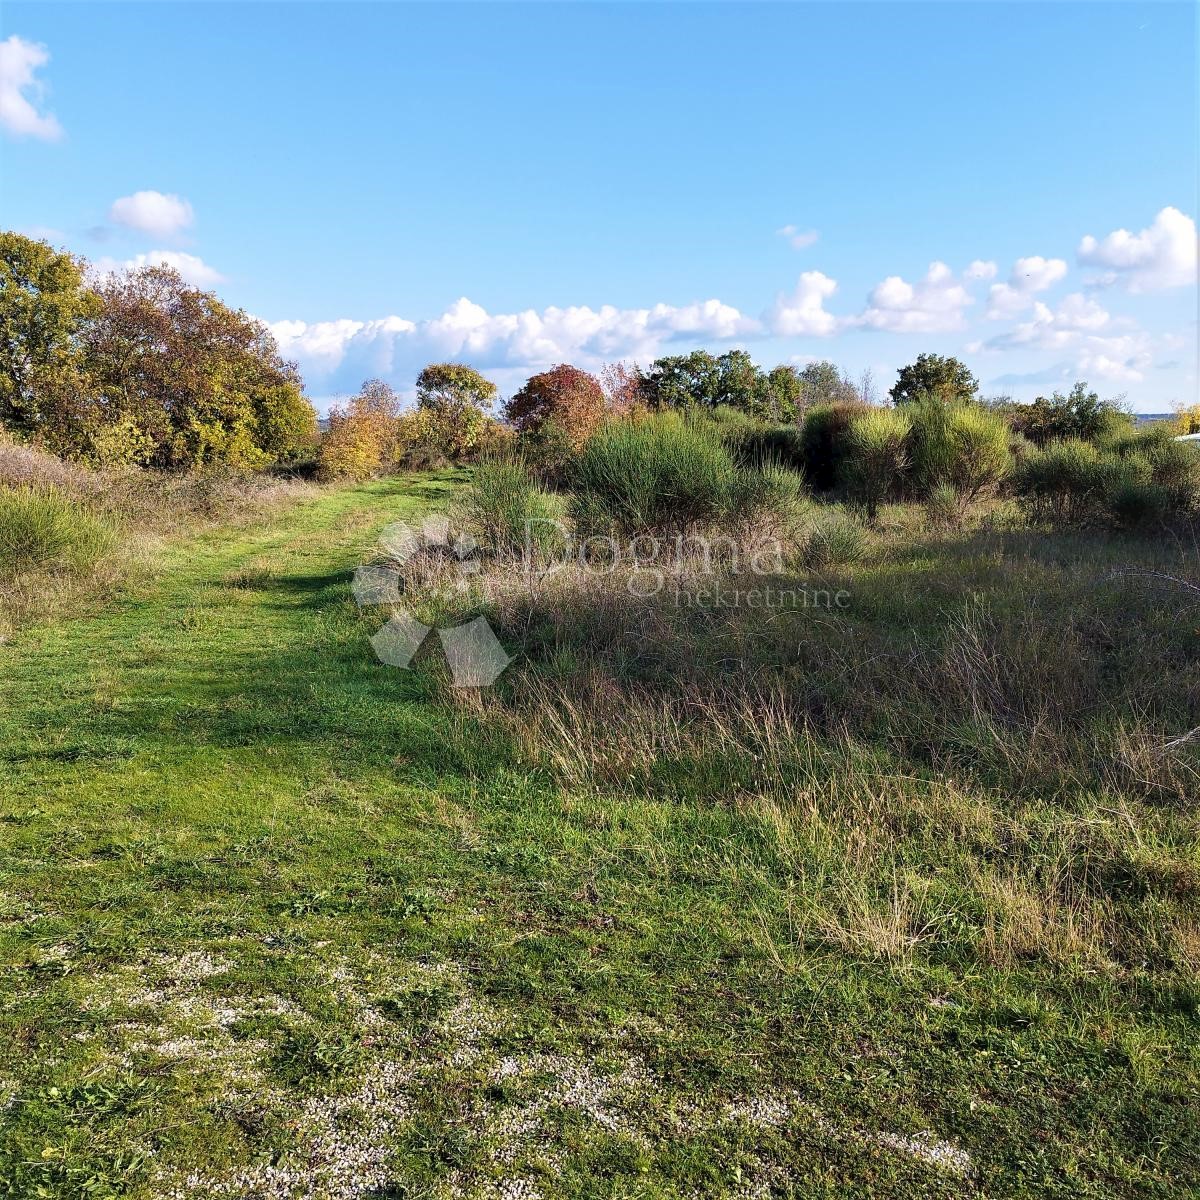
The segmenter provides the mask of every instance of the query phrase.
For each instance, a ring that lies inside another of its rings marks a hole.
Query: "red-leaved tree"
[[[548,371],[532,376],[505,406],[505,417],[521,435],[535,441],[541,438],[561,438],[577,449],[583,445],[603,420],[605,413],[605,397],[599,381],[589,373],[567,364],[561,364]]]

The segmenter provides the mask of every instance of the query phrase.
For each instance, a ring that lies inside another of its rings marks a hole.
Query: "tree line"
[[[400,466],[469,460],[514,439],[550,468],[572,455],[608,416],[675,409],[733,412],[767,426],[794,426],[815,406],[875,405],[877,398],[870,372],[853,381],[828,360],[761,368],[742,348],[715,355],[703,350],[657,358],[646,368],[618,362],[596,376],[566,363],[534,375],[497,410],[497,386],[471,367],[460,363],[429,364],[417,378],[415,407],[380,380],[368,381],[358,395],[333,406],[323,439],[296,365],[283,359],[267,326],[159,265],[89,279],[85,261],[36,239],[0,232],[0,428],[19,439],[36,441],[58,455],[102,466],[136,466],[172,470],[219,462],[252,469],[316,454],[323,475],[363,477]],[[1100,426],[1119,419],[1119,406],[1078,384],[1069,394],[1041,397],[1029,406],[998,402],[1011,426],[1037,444],[1064,437],[1091,437]],[[980,403],[978,381],[956,358],[924,353],[901,369],[887,397],[897,406],[932,397],[951,405]]]

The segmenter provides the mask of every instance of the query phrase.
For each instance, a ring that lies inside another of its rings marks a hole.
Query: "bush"
[[[855,417],[869,411],[869,406],[855,402],[816,405],[809,410],[799,432],[798,451],[804,476],[810,487],[817,491],[831,491],[844,476],[843,465],[848,452],[850,427]]]
[[[849,428],[848,441],[849,452],[843,464],[844,476],[851,496],[864,510],[868,519],[874,521],[880,504],[898,491],[908,463],[908,438],[911,428],[911,421],[907,414],[896,409],[867,409],[854,417]]]
[[[476,468],[462,502],[463,517],[488,551],[498,555],[516,555],[528,552],[549,555],[561,546],[563,542],[561,520],[565,507],[560,498],[540,488],[526,464],[518,459],[482,461]]]
[[[1079,524],[1100,520],[1131,526],[1180,518],[1194,513],[1200,504],[1200,457],[1191,446],[1175,442],[1157,430],[1120,439],[1107,449],[1076,439],[1055,443],[1031,454],[1019,464],[1014,479],[1016,493],[1032,518],[1064,524]]]
[[[11,576],[33,568],[78,573],[90,568],[114,547],[117,533],[111,524],[90,512],[57,487],[38,488],[22,487],[0,490],[0,574]]]
[[[1030,454],[1019,465],[1013,481],[1016,493],[1032,519],[1061,524],[1078,524],[1094,518],[1102,511],[1105,491],[1111,481],[1106,475],[1104,458],[1098,448],[1089,442],[1077,438],[1054,443]]]
[[[812,569],[819,570],[832,567],[852,565],[862,559],[866,550],[866,539],[863,529],[852,520],[840,515],[822,520],[811,532],[804,550],[804,561]]]
[[[1056,391],[1050,398],[1040,397],[1030,404],[1015,404],[1008,407],[1007,416],[1013,428],[1036,445],[1045,447],[1054,441],[1077,439],[1094,442],[1107,442],[1132,429],[1133,418],[1121,409],[1116,400],[1101,400],[1096,392],[1089,392],[1085,383],[1077,382],[1067,396]]]
[[[343,405],[332,405],[329,414],[329,428],[320,445],[318,474],[323,479],[347,478],[359,480],[369,478],[392,466],[400,452],[400,398],[387,384],[379,380],[370,380],[364,384],[359,394]]]
[[[999,486],[1012,470],[1012,453],[1009,446],[1010,432],[1003,416],[974,404],[947,404],[933,398],[926,398],[904,406],[912,421],[910,444],[912,487],[917,496],[927,499],[942,486],[953,488],[961,508]]]
[[[572,468],[571,479],[577,494],[575,507],[577,519],[585,528],[614,527],[630,533],[679,531],[726,517],[736,493],[738,474],[732,457],[712,422],[686,420],[677,413],[662,412],[638,421],[614,421],[602,427],[586,446]]]

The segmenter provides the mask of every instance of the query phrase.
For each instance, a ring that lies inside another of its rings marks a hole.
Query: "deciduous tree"
[[[505,406],[505,417],[523,437],[537,438],[548,434],[551,428],[562,435],[572,448],[577,449],[583,445],[603,420],[605,411],[605,396],[599,381],[592,375],[571,365],[561,364],[552,369],[532,376]]]
[[[80,389],[80,336],[87,318],[96,310],[96,299],[84,284],[82,261],[41,242],[10,231],[0,233],[0,423],[23,433],[34,433],[61,408],[73,404]]]
[[[932,396],[947,403],[967,402],[976,398],[979,383],[968,368],[956,357],[922,353],[916,361],[901,368],[896,382],[889,394],[895,404],[905,403],[926,396]]]
[[[132,426],[147,446],[146,466],[177,468],[218,461],[255,468],[294,452],[311,438],[316,415],[303,396],[297,368],[280,357],[272,335],[263,323],[225,305],[214,294],[189,287],[175,270],[159,265],[105,278],[96,288],[100,306],[83,329],[82,344],[88,383],[88,413],[80,413],[81,441],[88,443],[88,430],[122,422]]]

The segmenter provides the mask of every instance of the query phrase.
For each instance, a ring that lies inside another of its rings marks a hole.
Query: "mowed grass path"
[[[213,532],[166,548],[158,573],[100,614],[24,632],[0,650],[0,1194],[19,1196],[507,1197],[1189,1195],[1196,1180],[1194,1074],[1179,1053],[1193,1032],[1189,1001],[1094,980],[895,966],[808,946],[788,920],[795,868],[769,815],[737,804],[566,794],[530,768],[488,719],[438,702],[437,662],[407,673],[378,665],[348,583],[383,525],[439,507],[455,485],[447,474],[324,492],[252,528]]]

